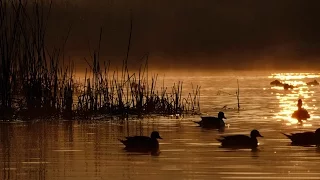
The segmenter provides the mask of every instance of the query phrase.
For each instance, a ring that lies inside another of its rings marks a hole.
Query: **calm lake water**
[[[223,106],[227,107],[225,111],[227,127],[223,133],[216,130],[206,130],[199,127],[193,121],[200,120],[200,116],[176,118],[151,117],[143,120],[135,120],[122,122],[98,121],[47,121],[0,123],[0,180],[17,179],[25,180],[48,179],[66,180],[113,179],[222,179],[320,179],[320,151],[313,147],[290,146],[290,142],[281,132],[313,131],[320,126],[320,105],[319,86],[308,87],[304,83],[320,79],[320,74],[312,73],[289,73],[283,74],[236,72],[211,75],[194,75],[166,76],[165,83],[173,83],[183,79],[185,92],[190,92],[190,82],[196,85],[201,85],[201,113],[216,116]],[[149,135],[153,130],[157,130],[163,138],[160,142],[160,155],[154,156],[149,154],[129,153],[123,150],[123,146],[117,139],[130,135]],[[258,129],[264,137],[259,139],[260,144],[259,151],[253,152],[249,150],[234,150],[219,148],[219,143],[215,140],[221,135],[234,134],[238,133],[249,134],[252,129]],[[291,114],[296,108],[297,98],[303,98],[304,106],[309,112],[312,118],[301,126],[295,120],[290,118]],[[287,91],[269,85],[274,79],[280,79],[285,82],[299,86],[299,88]],[[236,111],[237,103],[235,93],[237,89],[237,79],[239,80],[241,111]]]

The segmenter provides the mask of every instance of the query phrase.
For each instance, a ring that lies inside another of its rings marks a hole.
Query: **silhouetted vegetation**
[[[75,83],[75,74],[73,62],[64,58],[64,45],[60,48],[47,49],[46,43],[46,22],[50,14],[51,4],[45,4],[41,1],[30,2],[18,0],[0,1],[0,119],[24,119],[47,118],[61,118],[69,119],[80,118],[87,119],[96,116],[103,116],[107,115],[125,117],[132,115],[142,116],[146,114],[159,114],[163,115],[189,113],[199,113],[200,86],[198,86],[186,97],[182,96],[182,82],[175,83],[171,88],[163,87],[157,88],[158,75],[152,75],[149,79],[148,70],[148,54],[141,59],[146,63],[136,73],[130,73],[127,66],[128,53],[121,72],[110,70],[110,62],[104,62],[101,66],[99,58],[99,50],[93,53],[92,62],[87,61],[89,67],[86,72],[84,80]]]

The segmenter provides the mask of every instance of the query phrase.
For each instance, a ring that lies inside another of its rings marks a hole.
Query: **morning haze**
[[[80,66],[85,65],[84,57],[89,57],[89,50],[97,49],[99,39],[100,27],[102,27],[102,36],[100,56],[102,60],[111,60],[111,64],[119,64],[125,58],[129,36],[130,26],[130,17],[132,13],[133,26],[129,65],[138,67],[140,57],[149,52],[149,64],[151,68],[166,69],[188,68],[199,69],[317,69],[320,44],[320,27],[318,21],[320,15],[317,9],[320,3],[316,1],[299,1],[295,0],[271,1],[241,1],[203,0],[199,1],[183,0],[165,1],[155,0],[151,1],[147,0],[132,1],[126,0],[109,1],[95,0],[89,1],[79,0],[77,1],[55,1],[52,9],[50,18],[48,38],[57,45],[61,44],[70,26],[71,29],[66,48],[67,54]]]

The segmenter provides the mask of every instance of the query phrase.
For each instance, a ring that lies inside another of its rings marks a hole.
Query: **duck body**
[[[143,136],[132,136],[126,137],[126,140],[123,140],[119,139],[119,141],[123,143],[125,145],[125,149],[127,150],[138,151],[150,151],[159,149],[159,143],[157,139],[162,139],[157,131],[155,131],[151,133],[151,137]]]
[[[287,84],[283,84],[284,91],[285,90],[296,88],[292,85],[288,84]]]
[[[299,108],[298,110],[294,111],[294,112],[291,117],[297,119],[299,121],[304,120],[308,120],[306,119],[310,118],[310,115],[307,110],[303,108]]]
[[[233,135],[229,136],[221,137],[224,139],[219,139],[217,140],[221,142],[221,146],[223,147],[238,148],[256,148],[258,146],[258,142],[256,138],[252,138],[248,136],[244,135]]]
[[[308,86],[314,85],[313,86],[319,85],[319,82],[316,80],[313,81],[306,83]]]
[[[205,117],[201,117],[201,121],[197,122],[195,122],[201,126],[201,127],[208,128],[220,128],[225,127],[225,124],[223,120],[216,117],[211,116],[207,116]]]
[[[289,134],[281,133],[284,135],[292,141],[292,145],[306,146],[311,145],[320,145],[320,128],[318,128],[315,132],[311,132],[293,133]]]
[[[212,128],[219,129],[225,127],[225,122],[222,120],[227,118],[225,117],[223,112],[219,112],[218,115],[218,117],[209,116],[205,116],[201,117],[201,121],[196,122],[194,123],[200,124],[198,125],[204,128]]]
[[[242,135],[235,135],[225,136],[221,136],[221,138],[217,139],[220,143],[221,141],[221,147],[228,148],[250,148],[252,149],[257,148],[258,144],[257,137],[264,137],[256,130],[252,130],[250,136]]]
[[[149,137],[145,136],[133,136],[131,137],[126,137],[126,140],[120,140],[125,146],[126,149],[138,149],[136,150],[142,149],[140,150],[147,149],[145,150],[153,149],[157,149],[159,148],[159,144],[157,140],[158,139],[153,139]]]
[[[277,86],[283,86],[283,82],[282,84],[279,80],[275,80],[271,82],[270,85]]]

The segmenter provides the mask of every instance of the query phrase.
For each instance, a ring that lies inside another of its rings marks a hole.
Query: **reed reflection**
[[[1,155],[0,159],[3,161],[2,165],[0,165],[1,170],[2,168],[2,172],[1,179],[10,179],[11,173],[10,168],[11,170],[10,162],[11,164],[11,143],[10,132],[12,132],[12,128],[11,124],[6,124],[4,123],[0,125],[0,144],[1,142],[0,151]]]
[[[281,87],[270,87],[273,91],[272,94],[275,94],[277,99],[279,100],[279,105],[280,111],[275,113],[274,118],[279,121],[284,120],[288,126],[295,124],[300,124],[298,120],[292,117],[292,113],[298,109],[297,106],[298,99],[302,99],[303,103],[303,108],[309,111],[310,117],[307,121],[303,120],[303,126],[312,126],[312,121],[314,118],[313,114],[316,109],[315,105],[316,99],[313,99],[314,91],[312,91],[310,86],[307,86],[307,82],[311,81],[310,78],[316,78],[320,77],[319,74],[305,73],[277,73],[270,76],[267,78],[274,78],[278,79],[281,83],[286,84],[292,85],[295,87],[286,91]]]

